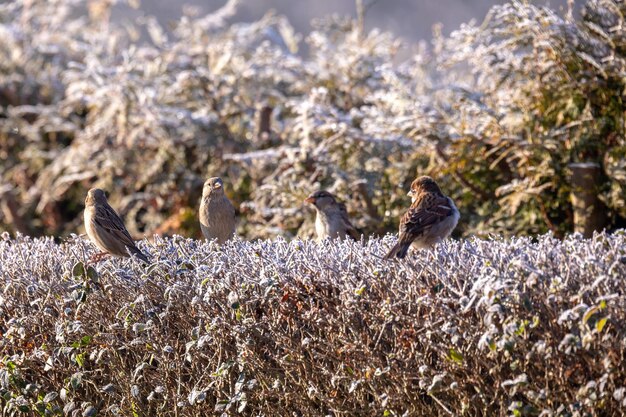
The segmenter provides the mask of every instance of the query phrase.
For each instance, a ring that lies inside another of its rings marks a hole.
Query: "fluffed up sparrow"
[[[93,188],[88,191],[85,201],[84,219],[86,232],[90,239],[102,252],[94,256],[94,260],[100,260],[104,255],[109,254],[117,256],[128,257],[134,254],[143,261],[148,263],[148,258],[138,249],[120,217],[108,203],[105,193],[102,189]]]
[[[234,235],[236,225],[235,210],[232,204],[224,193],[222,179],[218,177],[212,177],[205,181],[203,191],[199,215],[200,223],[202,232],[205,238],[209,240],[216,239],[219,244],[223,244]]]
[[[412,198],[412,203],[409,209],[401,218],[399,229],[399,237],[398,241],[384,258],[389,259],[394,257],[404,258],[411,245],[419,249],[429,247],[447,238],[456,226],[460,217],[460,213],[451,199],[443,194],[436,182],[428,176],[421,176],[413,181],[408,195]]]
[[[348,236],[355,240],[360,240],[360,235],[351,223],[348,216],[346,206],[336,200],[335,196],[327,191],[322,190],[313,193],[307,197],[304,201],[313,205],[316,210],[316,216],[315,227],[318,240],[320,241],[328,237],[344,239]]]

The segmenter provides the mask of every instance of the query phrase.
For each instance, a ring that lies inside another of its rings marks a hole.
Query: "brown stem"
[[[380,219],[377,209],[373,203],[368,191],[366,181],[360,180],[353,183],[353,188],[356,193],[362,198],[366,205],[366,210],[368,215],[372,218],[378,220]]]
[[[0,195],[0,208],[5,218],[5,223],[15,231],[26,235],[30,234],[30,229],[19,214],[18,205],[11,191],[8,191]]]
[[[460,171],[455,168],[452,172],[452,176],[460,183],[482,199],[486,199],[491,200],[495,197],[490,193],[484,191],[483,189],[479,188],[466,179]],[[444,161],[444,163],[449,165],[449,158],[445,154],[438,144],[435,147],[437,155]]]
[[[562,237],[560,232],[558,228],[550,218],[550,217],[547,212],[544,202],[540,199],[539,200],[539,206],[540,212],[545,223],[550,230],[554,233],[556,237]]]

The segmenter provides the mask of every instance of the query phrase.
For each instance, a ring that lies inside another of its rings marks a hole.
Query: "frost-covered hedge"
[[[561,242],[553,237],[451,241],[400,262],[381,259],[393,239],[319,244],[308,241],[238,241],[221,248],[212,244],[176,237],[139,243],[153,258],[150,266],[128,259],[109,259],[91,267],[85,264],[95,248],[79,237],[58,245],[51,239],[20,238],[0,240],[0,275],[3,285],[0,295],[0,401],[3,415],[22,414],[73,415],[207,416],[220,413],[269,416],[426,415],[620,415],[626,411],[626,298],[623,291],[626,272],[626,233],[585,240],[573,236]]]

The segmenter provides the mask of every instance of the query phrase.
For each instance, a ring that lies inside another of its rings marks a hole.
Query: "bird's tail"
[[[398,241],[384,258],[385,259],[391,259],[395,257],[401,259],[405,257],[409,248],[410,248],[411,242],[406,242]]]
[[[146,255],[137,248],[136,247],[134,248],[129,248],[133,255],[135,255],[144,262],[148,264],[150,263],[149,260]]]

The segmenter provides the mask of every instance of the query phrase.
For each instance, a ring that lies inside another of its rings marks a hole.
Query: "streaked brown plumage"
[[[223,244],[235,234],[236,223],[235,210],[232,204],[224,193],[222,179],[218,177],[212,177],[205,181],[203,189],[203,193],[200,208],[199,216],[202,233],[207,240],[216,239],[219,244]]]
[[[85,202],[84,219],[86,232],[91,240],[102,252],[117,256],[128,257],[132,254],[136,256],[145,262],[148,262],[148,258],[137,248],[134,241],[124,225],[122,220],[108,203],[106,196],[103,190],[96,188],[92,188],[88,192]]]
[[[409,209],[401,218],[399,229],[399,240],[385,257],[386,260],[395,257],[404,258],[411,245],[417,248],[427,248],[447,238],[456,226],[460,217],[460,214],[453,201],[442,193],[439,187],[433,179],[427,176],[422,176],[413,181],[409,194],[413,200]]]
[[[326,191],[322,190],[313,193],[304,201],[311,204],[316,208],[316,216],[315,227],[318,240],[322,240],[327,237],[344,239],[349,237],[355,240],[360,240],[360,233],[355,229],[349,219],[345,205],[337,201],[334,195]]]

